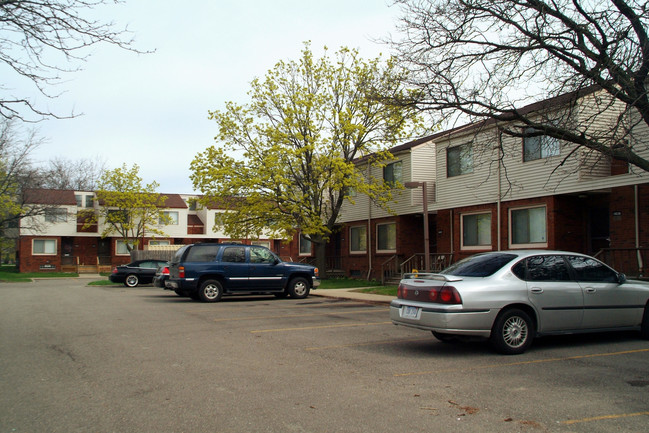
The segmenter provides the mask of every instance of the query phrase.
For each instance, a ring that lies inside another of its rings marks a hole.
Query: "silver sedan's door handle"
[[[596,291],[596,289],[591,287],[588,287],[585,289],[586,293],[595,293]]]
[[[539,294],[543,293],[543,289],[539,288],[532,288],[530,291],[535,294]]]

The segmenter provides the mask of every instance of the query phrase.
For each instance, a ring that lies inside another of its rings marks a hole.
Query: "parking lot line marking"
[[[641,416],[645,416],[649,415],[649,411],[644,412],[638,412],[634,413],[622,414],[606,415],[586,418],[573,420],[560,421],[560,423],[568,425],[580,423],[596,421],[612,419],[616,419],[630,417]]]
[[[383,309],[368,309],[354,310],[339,312],[317,313],[291,314],[283,315],[261,316],[253,316],[247,317],[231,318],[213,319],[214,322],[223,322],[232,321],[251,320],[266,319],[289,318],[307,317],[324,316],[328,316],[333,314],[337,315],[350,314],[354,314],[368,312],[384,312],[389,310],[385,308]]]
[[[392,376],[399,377],[444,373],[466,371],[490,369],[495,368],[515,366],[537,364],[544,363],[565,361],[598,357],[611,356],[616,356],[635,353],[648,352],[649,349],[635,349],[637,350],[632,350],[616,352],[581,355],[559,358],[553,358],[525,361],[515,362],[500,364],[490,364],[482,366],[452,369],[404,373],[397,373]]]
[[[350,327],[371,326],[376,325],[391,324],[391,321],[386,321],[384,322],[373,322],[350,324],[329,325],[317,326],[303,327],[289,328],[267,329],[259,330],[255,330],[249,331],[252,333],[259,333],[282,332],[292,331],[309,330],[318,329],[337,328]]]
[[[412,338],[414,339],[393,340],[386,340],[371,342],[357,343],[353,343],[341,345],[324,346],[316,347],[308,347],[304,349],[307,351],[312,351],[333,349],[342,348],[363,346],[374,345],[380,345],[396,343],[417,341],[421,341],[430,340],[430,338]]]

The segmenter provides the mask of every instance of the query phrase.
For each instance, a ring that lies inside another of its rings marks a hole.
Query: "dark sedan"
[[[128,287],[135,287],[139,284],[151,284],[158,267],[167,265],[167,262],[163,260],[150,260],[143,260],[135,261],[126,265],[121,265],[114,268],[109,278],[110,281],[116,283],[122,283]]]

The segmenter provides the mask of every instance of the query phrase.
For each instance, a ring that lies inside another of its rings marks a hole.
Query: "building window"
[[[123,239],[117,239],[116,242],[116,248],[115,246],[116,255],[130,255],[130,253],[126,243]],[[130,240],[127,242],[131,249],[134,249],[134,245],[135,245],[133,241]]]
[[[396,252],[396,223],[388,223],[386,224],[377,224],[377,252]]]
[[[356,226],[354,227],[350,227],[350,253],[367,253],[367,230],[366,226]]]
[[[34,239],[32,247],[32,255],[57,255],[57,241],[54,239]]]
[[[302,235],[300,235],[299,242],[299,254],[302,255],[311,255],[312,248],[312,244],[311,240]]]
[[[383,168],[383,176],[384,182],[392,186],[396,185],[402,181],[402,161],[396,161],[396,162],[389,164]]]
[[[88,208],[93,208],[94,206],[94,200],[92,195],[86,195],[85,198],[85,207]]]
[[[82,207],[83,201],[83,195],[77,194],[75,194],[76,203],[77,207]]]
[[[485,247],[491,247],[491,213],[481,213],[479,214],[464,214],[461,216],[462,249],[482,249]]]
[[[269,249],[270,249],[271,244],[269,240],[257,240],[255,241],[251,241],[251,245],[255,245],[265,247]]]
[[[164,219],[162,218],[159,219],[159,224],[162,225],[178,225],[179,223],[179,213],[176,211],[164,211],[163,213]]]
[[[447,177],[452,177],[473,172],[473,160],[472,147],[471,143],[461,145],[447,148]]]
[[[560,150],[559,139],[545,135],[526,136],[537,131],[533,128],[527,128],[525,131],[525,135],[523,139],[523,154],[524,162],[547,158],[553,156],[559,155]]]
[[[532,208],[514,209],[510,209],[510,242],[512,247],[526,247],[530,246],[537,247],[547,247],[546,222],[546,206]]]
[[[49,208],[45,210],[45,221],[51,223],[56,223],[67,222],[67,209],[61,208]]]

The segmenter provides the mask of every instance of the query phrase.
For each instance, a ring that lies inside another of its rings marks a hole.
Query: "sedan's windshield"
[[[458,262],[452,265],[441,272],[443,274],[466,277],[486,277],[492,275],[508,263],[517,257],[516,255],[503,253],[493,253],[489,254],[480,254],[469,257]]]

